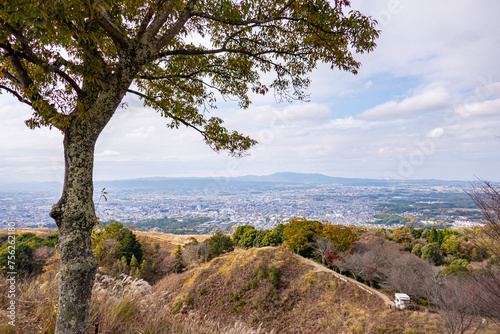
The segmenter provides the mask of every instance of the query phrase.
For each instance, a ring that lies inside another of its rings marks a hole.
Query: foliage
[[[328,266],[333,267],[334,267],[335,263],[335,261],[339,261],[343,258],[339,255],[334,253],[327,252],[324,258],[325,261]]]
[[[223,234],[219,232],[215,232],[213,236],[208,239],[207,238],[208,245],[209,243],[210,248],[209,252],[211,257],[214,258],[219,256],[234,249],[233,243],[230,237]]]
[[[93,250],[99,265],[99,266],[110,269],[112,274],[116,276],[120,274],[130,274],[135,277],[149,277],[151,273],[151,268],[150,259],[146,259],[143,250],[143,246],[132,231],[124,227],[122,223],[113,221],[107,225],[103,224],[101,230],[94,230],[93,235]]]
[[[119,251],[118,258],[125,256],[128,262],[131,262],[132,258],[136,257],[136,262],[141,262],[143,257],[142,246],[138,240],[136,236],[132,231],[128,230],[123,237],[119,242]],[[131,267],[133,265],[130,263]]]
[[[315,235],[320,235],[322,230],[323,226],[320,222],[314,221],[309,221],[302,217],[291,219],[285,226],[283,234],[284,234],[284,245],[291,250],[299,254],[300,250],[304,253],[310,253],[311,249],[308,250],[310,243]]]
[[[207,232],[198,228],[199,225],[211,220],[211,218],[207,217],[186,217],[179,221],[177,218],[170,218],[150,219],[139,222],[134,225],[138,231],[149,231],[155,229],[159,231],[164,233],[181,234],[198,234]]]
[[[338,225],[327,225],[323,227],[321,235],[326,238],[332,241],[336,248],[338,252],[345,252],[352,243],[356,241],[357,236],[348,226]]]
[[[246,231],[250,229],[255,229],[253,226],[249,225],[243,225],[237,227],[235,232],[234,232],[232,237],[233,243],[234,245],[239,246],[239,243]]]
[[[421,251],[422,253],[421,258],[423,259],[427,259],[433,263],[433,264],[438,265],[442,264],[442,260],[443,262],[442,256],[440,252],[440,248],[439,243],[431,243],[433,244],[428,244],[422,247]]]
[[[470,270],[466,268],[469,263],[467,260],[461,259],[457,259],[453,261],[452,260],[451,264],[446,267],[439,272],[440,277],[441,276],[445,276],[449,275],[460,276],[470,273]]]
[[[21,276],[41,273],[47,259],[55,252],[55,248],[58,242],[58,234],[56,233],[43,238],[37,236],[33,233],[23,233],[23,234],[15,236],[14,235],[8,236],[2,246],[0,246],[0,269],[3,273],[15,271],[19,275]],[[14,269],[10,268],[13,264]]]
[[[56,221],[64,241],[78,234],[77,243],[61,242],[62,253],[72,255],[61,257],[63,267],[69,267],[63,281],[80,279],[80,284],[61,284],[61,291],[68,288],[61,301],[69,294],[81,294],[86,300],[68,300],[68,306],[59,309],[57,334],[69,328],[79,332],[86,331],[88,310],[91,280],[95,268],[88,236],[96,222],[92,192],[93,150],[98,138],[128,93],[139,97],[144,104],[160,113],[172,128],[189,127],[200,133],[206,144],[216,151],[226,150],[231,156],[241,156],[257,142],[253,139],[226,128],[222,119],[206,111],[216,107],[217,98],[236,100],[242,109],[250,106],[249,92],[265,95],[271,87],[279,100],[307,100],[306,88],[310,85],[308,74],[320,63],[356,74],[360,65],[353,54],[373,51],[378,34],[374,20],[356,10],[349,10],[349,1],[330,2],[321,0],[277,1],[258,0],[230,1],[224,0],[148,1],[48,1],[36,2],[16,0],[3,2],[0,11],[2,26],[0,33],[0,91],[8,93],[33,109],[33,116],[25,123],[32,129],[45,126],[58,128],[64,135],[65,181],[62,197],[52,208],[51,215]],[[275,73],[274,80],[262,83],[259,78],[270,72]],[[77,321],[70,321],[68,317],[82,317]],[[81,262],[77,265],[71,263],[76,257]],[[207,43],[198,43],[204,36]],[[88,272],[82,275],[82,267]]]
[[[175,259],[171,267],[171,270],[175,273],[180,273],[186,266],[184,262],[183,263],[182,255],[183,253],[181,245],[178,245],[174,253],[174,257]]]

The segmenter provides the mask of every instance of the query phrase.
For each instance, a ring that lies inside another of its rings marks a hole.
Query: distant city
[[[434,225],[440,228],[472,227],[481,224],[481,216],[463,189],[467,187],[467,182],[456,182],[432,180],[416,181],[393,181],[333,178],[317,174],[280,173],[262,177],[254,176],[235,178],[160,178],[97,182],[95,188],[95,202],[98,215],[102,221],[115,220],[133,226],[145,221],[166,218],[174,218],[181,223],[185,219],[206,217],[196,230],[205,233],[217,230],[230,231],[240,225],[250,224],[259,229],[271,229],[296,217],[304,217],[311,220],[328,221],[335,224],[394,228],[409,224],[415,227],[429,227]],[[0,185],[0,228],[5,228],[8,221],[16,221],[18,227],[55,227],[54,221],[48,215],[52,206],[60,197],[61,185],[49,183]]]

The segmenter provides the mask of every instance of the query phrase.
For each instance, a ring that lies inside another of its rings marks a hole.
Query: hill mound
[[[217,321],[223,325],[241,321],[256,328],[259,326],[268,332],[283,333],[437,333],[440,326],[436,315],[394,311],[390,311],[380,297],[351,282],[336,276],[333,272],[321,271],[301,257],[281,247],[265,247],[246,250],[237,250],[215,259],[204,265],[181,274],[166,277],[156,284],[154,295],[169,305],[173,313],[188,318],[200,318]]]

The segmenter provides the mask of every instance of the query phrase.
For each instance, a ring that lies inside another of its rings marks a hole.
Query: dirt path
[[[354,284],[359,288],[368,292],[371,294],[374,294],[380,297],[388,307],[394,308],[395,306],[394,302],[386,295],[377,290],[370,287],[353,279],[340,274],[334,271],[329,269],[322,265],[309,259],[299,256],[302,259],[309,264],[315,267],[317,271],[322,272],[326,272],[332,274],[345,282],[350,282]]]

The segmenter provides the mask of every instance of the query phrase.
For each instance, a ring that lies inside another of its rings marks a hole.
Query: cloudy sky
[[[352,7],[378,19],[381,34],[376,51],[357,57],[363,64],[357,76],[329,70],[327,66],[320,66],[311,74],[310,103],[276,103],[273,94],[255,98],[249,110],[240,110],[232,103],[221,104],[215,114],[224,118],[229,128],[243,132],[260,141],[248,157],[237,159],[209,150],[198,134],[188,129],[170,130],[164,126],[168,122],[151,110],[143,108],[141,103],[133,98],[127,98],[128,108],[117,112],[101,136],[96,146],[95,179],[102,180],[159,176],[236,176],[252,174],[261,175],[284,171],[324,174],[337,177],[470,180],[476,177],[500,181],[500,22],[500,2],[495,0],[352,0]],[[3,93],[0,98],[0,182],[29,180],[46,181],[63,181],[62,135],[58,131],[45,129],[29,130],[22,122],[31,115],[30,109]]]

